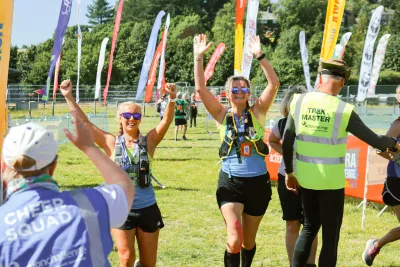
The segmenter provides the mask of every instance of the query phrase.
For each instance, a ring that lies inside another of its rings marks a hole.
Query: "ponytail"
[[[120,123],[120,127],[117,134],[118,136],[119,137],[123,135],[123,127],[121,121]]]

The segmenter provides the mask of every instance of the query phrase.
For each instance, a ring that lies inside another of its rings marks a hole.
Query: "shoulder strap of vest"
[[[98,253],[103,251],[102,243],[100,239],[99,240],[100,234],[100,228],[99,221],[94,208],[92,204],[89,199],[81,189],[75,190],[69,192],[69,193],[79,208],[81,212],[82,217],[85,223],[88,235],[90,251],[89,252],[93,266],[106,266],[105,258],[104,253]]]
[[[249,133],[249,128],[254,128],[252,113],[250,109],[251,108],[246,108],[245,112],[246,116],[245,127],[245,134],[248,135]]]
[[[119,166],[122,163],[123,147],[119,136],[116,136],[116,141],[114,151],[114,162],[116,162]]]

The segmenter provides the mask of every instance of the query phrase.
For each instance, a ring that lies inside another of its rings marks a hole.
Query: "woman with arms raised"
[[[224,259],[225,266],[233,267],[240,266],[240,257],[243,267],[250,267],[256,251],[256,236],[259,225],[271,198],[271,187],[268,173],[264,159],[268,152],[268,147],[263,141],[266,114],[274,100],[279,84],[278,77],[262,51],[260,41],[258,36],[252,38],[250,42],[250,50],[258,60],[269,84],[251,107],[248,102],[250,98],[250,81],[243,76],[233,76],[228,79],[225,85],[230,108],[223,106],[206,87],[204,76],[203,58],[211,43],[207,44],[206,35],[202,34],[194,37],[195,75],[195,86],[207,110],[220,126],[220,132],[222,144],[219,153],[222,160],[222,168],[219,174],[218,188],[216,194],[218,204],[226,225],[227,233],[227,244]]]
[[[136,192],[132,208],[124,225],[119,228],[112,229],[112,233],[117,247],[120,260],[120,266],[133,266],[136,258],[135,253],[135,237],[139,248],[139,260],[135,266],[154,267],[156,263],[159,231],[164,225],[162,219],[161,214],[156,202],[154,190],[151,183],[151,170],[152,160],[157,146],[163,139],[174,117],[175,104],[176,100],[176,88],[175,84],[166,84],[164,89],[170,98],[162,120],[159,123],[154,129],[150,130],[146,136],[142,136],[139,127],[142,118],[141,107],[139,104],[132,102],[125,102],[120,104],[118,108],[117,117],[119,124],[119,131],[117,136],[107,132],[103,131],[88,121],[87,117],[75,101],[72,95],[72,83],[68,80],[62,83],[60,87],[61,91],[65,98],[71,111],[76,111],[79,117],[87,123],[93,134],[95,143],[103,149],[108,157],[112,158],[130,177],[135,186]]]

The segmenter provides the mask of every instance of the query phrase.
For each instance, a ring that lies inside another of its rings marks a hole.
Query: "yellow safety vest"
[[[345,187],[345,176],[344,172],[347,138],[348,134],[346,130],[354,106],[340,100],[336,97],[331,95],[319,92],[313,92],[304,94],[296,94],[293,99],[290,106],[290,112],[295,122],[296,134],[296,174],[300,185],[305,188],[319,190],[340,189]]]

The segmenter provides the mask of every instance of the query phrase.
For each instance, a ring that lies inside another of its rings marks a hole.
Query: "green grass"
[[[226,241],[226,233],[223,219],[219,212],[215,197],[215,193],[217,182],[217,175],[220,165],[217,166],[219,142],[217,134],[209,135],[205,129],[205,116],[200,116],[197,128],[189,128],[187,135],[188,141],[173,141],[173,126],[171,126],[165,138],[156,150],[153,174],[168,187],[164,190],[155,186],[158,203],[161,210],[165,225],[160,234],[157,266],[223,266],[223,257]],[[382,216],[377,218],[378,211],[370,206],[367,210],[365,230],[361,230],[361,209],[355,209],[360,200],[347,198],[345,206],[345,212],[339,247],[338,266],[364,266],[361,259],[361,255],[365,247],[365,242],[372,237],[380,237],[392,228],[399,225],[395,217],[390,211],[384,212]],[[275,183],[273,183],[273,196],[266,214],[260,226],[257,238],[257,252],[255,256],[253,266],[288,266],[284,240],[285,232],[285,224],[283,220]],[[59,161],[55,176],[63,191],[80,187],[90,187],[102,183],[102,178],[89,160],[77,149],[70,143],[60,146]],[[392,243],[383,249],[376,260],[374,266],[400,266],[400,260],[398,252],[398,243]],[[147,116],[142,119],[141,131],[145,132],[154,127],[159,119],[153,117],[154,111],[150,109],[146,109]],[[109,108],[110,130],[116,133],[116,123],[114,123],[115,109]],[[117,254],[115,248],[109,257],[113,266],[119,266]],[[63,114],[67,111],[66,107],[57,107],[57,114]],[[24,112],[11,112],[12,117],[24,116]],[[84,111],[93,112],[91,106],[85,106]],[[44,114],[49,114],[52,110],[47,107]],[[216,131],[213,124],[212,131]],[[180,131],[179,138],[183,137]],[[276,112],[271,116],[277,116]],[[41,110],[37,114],[41,115]]]

